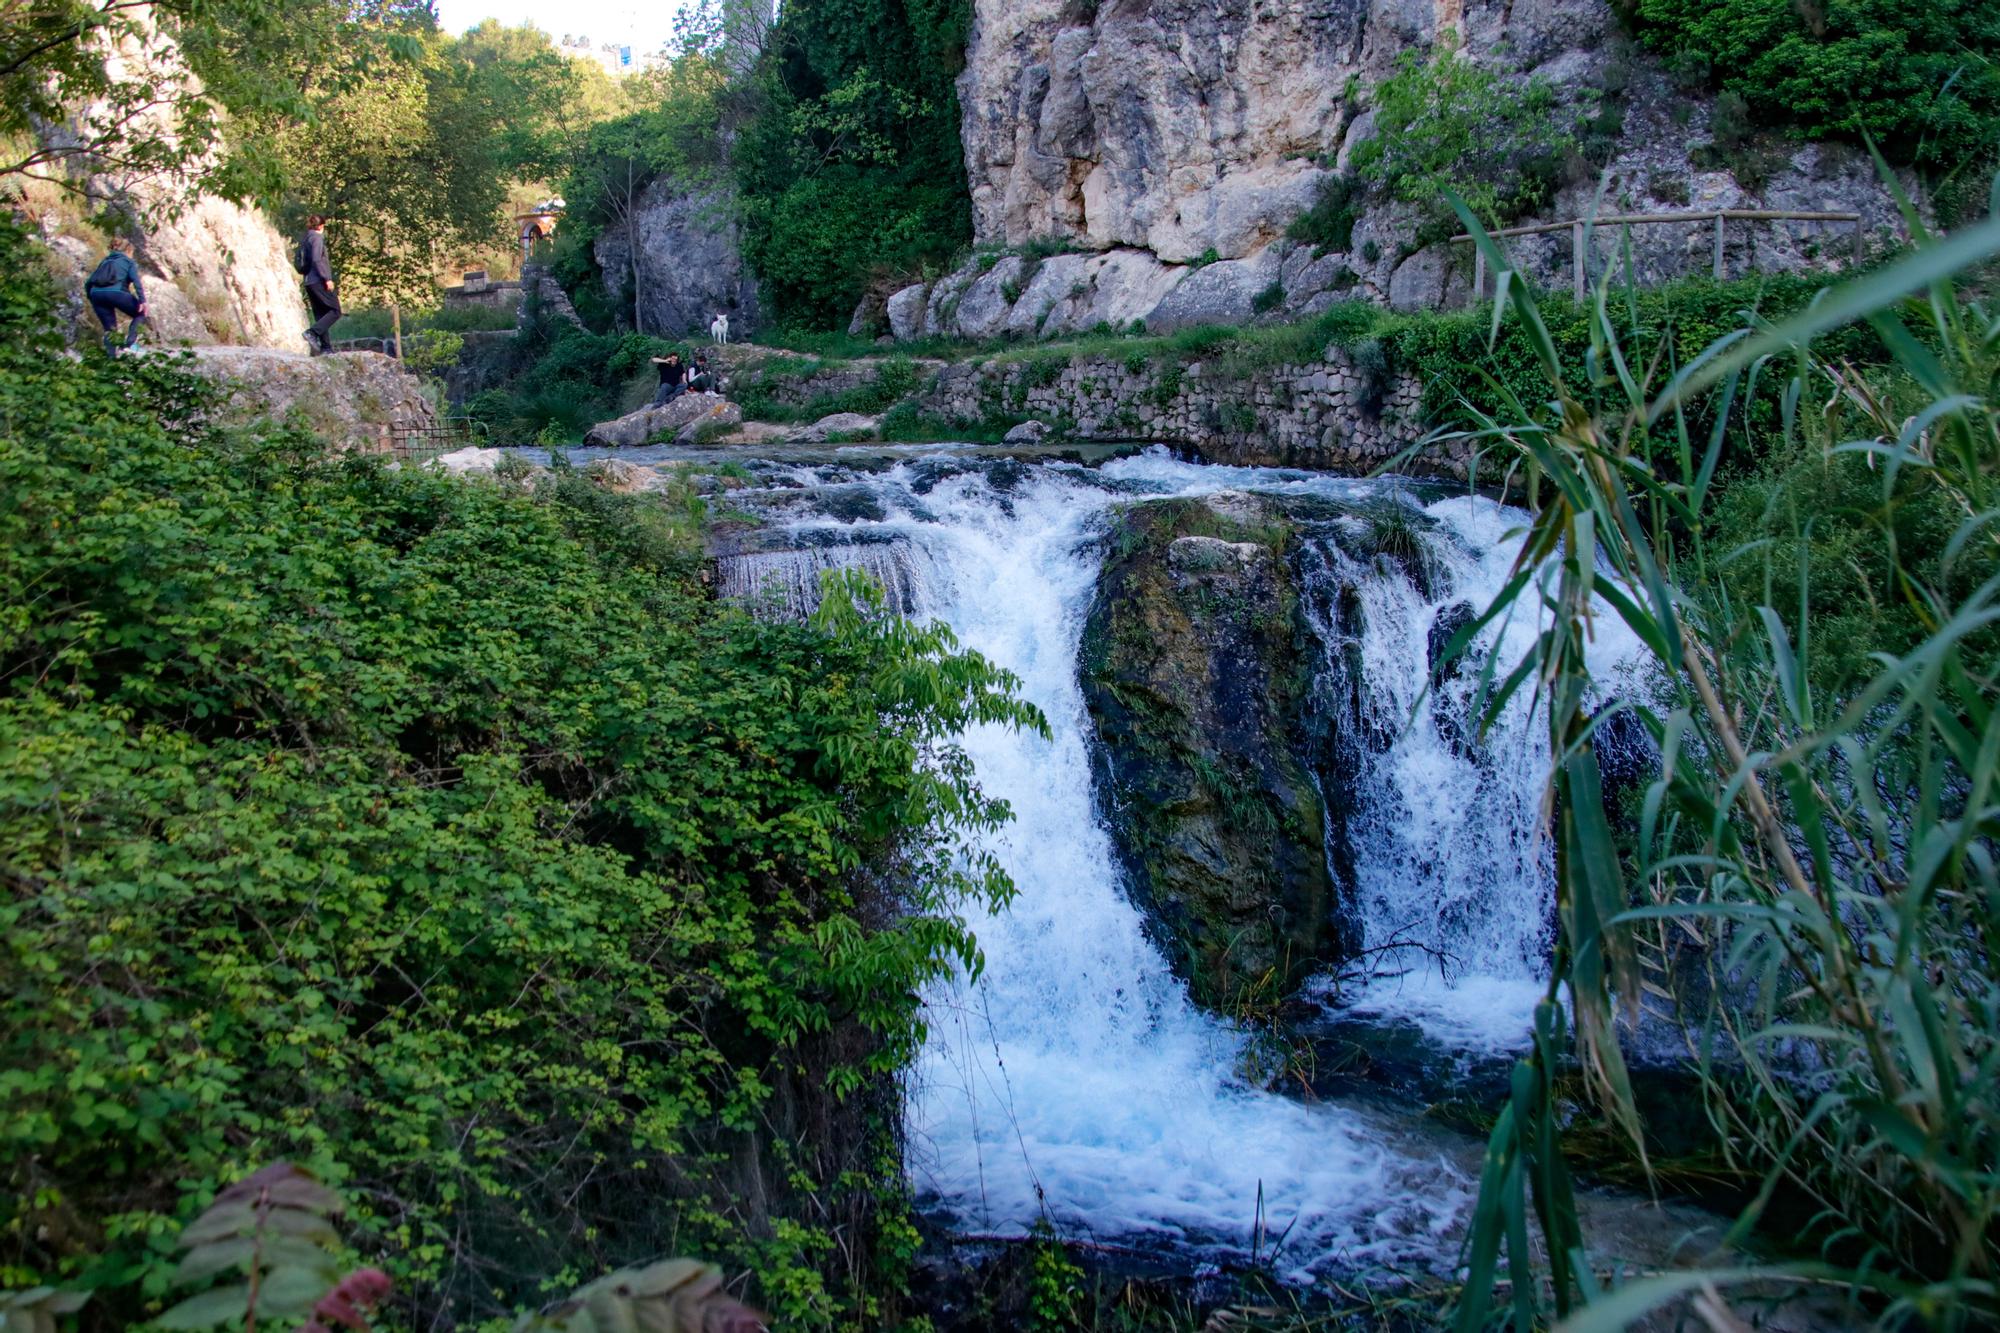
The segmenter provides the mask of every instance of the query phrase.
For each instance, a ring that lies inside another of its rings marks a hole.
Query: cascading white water
[[[1348,1015],[1406,1018],[1455,1049],[1493,1054],[1522,1045],[1544,987],[1552,933],[1553,871],[1544,800],[1549,766],[1544,722],[1528,691],[1517,695],[1483,735],[1475,717],[1476,669],[1470,663],[1441,681],[1431,681],[1432,630],[1450,610],[1484,611],[1508,579],[1518,544],[1507,537],[1522,515],[1474,497],[1455,497],[1427,506],[1436,528],[1424,536],[1425,587],[1388,559],[1356,559],[1333,541],[1318,542],[1310,578],[1321,594],[1312,604],[1331,675],[1353,711],[1338,720],[1357,917],[1366,954],[1339,996]],[[1537,626],[1522,617],[1487,633],[1470,657],[1496,652],[1510,666],[1529,649]]]
[[[805,605],[804,577],[851,555],[908,580],[907,602],[950,623],[966,646],[1015,671],[1054,729],[1050,740],[984,727],[964,738],[985,790],[1010,802],[1015,818],[992,846],[1019,890],[1008,910],[972,919],[987,962],[980,980],[938,986],[926,998],[932,1034],[911,1075],[907,1117],[915,1183],[969,1230],[1017,1233],[1046,1218],[1071,1234],[1156,1238],[1203,1254],[1249,1250],[1261,1192],[1265,1235],[1283,1235],[1287,1270],[1443,1261],[1474,1182],[1439,1160],[1415,1160],[1385,1123],[1357,1109],[1290,1101],[1239,1078],[1244,1038],[1191,1004],[1124,896],[1110,838],[1096,818],[1077,659],[1082,622],[1097,581],[1104,514],[1118,500],[1243,488],[1402,503],[1393,484],[1176,463],[1158,452],[1098,469],[898,466],[872,480],[883,517],[843,521],[785,510],[786,530],[809,550],[783,559],[749,558],[724,573],[733,588],[775,571],[784,601]],[[1403,726],[1427,680],[1427,634],[1440,607],[1463,598],[1482,608],[1513,559],[1516,513],[1468,496],[1428,505],[1429,549],[1438,576],[1427,595],[1396,569],[1354,560],[1332,539],[1320,544],[1321,579],[1344,583],[1360,606],[1358,624],[1321,626],[1330,655],[1360,661],[1359,724],[1379,743],[1357,750],[1351,830],[1364,939],[1422,943],[1408,964],[1378,954],[1387,973],[1354,1001],[1363,1009],[1409,1015],[1478,1043],[1518,1041],[1543,963],[1548,867],[1536,835],[1546,763],[1523,702],[1479,745],[1454,750],[1428,708]],[[1439,953],[1461,960],[1444,979],[1423,964]]]

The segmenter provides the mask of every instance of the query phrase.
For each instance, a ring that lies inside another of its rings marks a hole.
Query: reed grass
[[[1511,319],[1537,352],[1547,397],[1528,402],[1490,375],[1472,427],[1433,439],[1471,441],[1531,499],[1525,546],[1506,590],[1449,647],[1455,653],[1496,620],[1534,617],[1541,634],[1522,659],[1482,664],[1482,709],[1488,722],[1521,690],[1534,694],[1548,726],[1560,933],[1547,994],[1493,1127],[1465,1259],[1456,1328],[1620,1329],[1660,1303],[1687,1296],[1720,1328],[1732,1284],[1833,1283],[1879,1326],[1975,1327],[2000,1317],[2000,846],[2000,320],[1977,292],[2000,246],[2000,179],[1989,219],[1945,238],[1930,237],[1909,213],[1916,249],[1898,262],[1832,289],[1778,327],[1754,320],[1680,363],[1672,336],[1641,336],[1632,292],[1597,282],[1584,374],[1557,354],[1532,292],[1468,210],[1458,210],[1498,277],[1492,336]],[[1678,1024],[1726,1159],[1756,1182],[1731,1237],[1740,1242],[1782,1204],[1796,1261],[1641,1277],[1614,1290],[1600,1286],[1563,1157],[1561,1078],[1578,1071],[1643,1165],[1645,1137],[1623,1047],[1642,1007]],[[1723,458],[1757,454],[1742,438],[1756,396],[1777,401],[1779,442],[1836,469],[1872,469],[1880,507],[1839,517],[1879,547],[1914,632],[1828,681],[1809,608],[1820,582],[1845,576],[1801,557],[1773,565],[1774,542],[1734,543],[1722,518]],[[1648,687],[1618,699],[1654,738],[1659,763],[1633,808],[1620,808],[1598,768],[1595,741],[1616,687],[1594,677],[1585,651],[1609,617],[1622,621],[1645,647]],[[1865,321],[1889,346],[1891,363],[1862,369],[1816,351],[1822,334]],[[1942,551],[1901,545],[1894,515],[1909,505],[1931,505],[1956,519]],[[1531,1224],[1554,1259],[1536,1271]]]

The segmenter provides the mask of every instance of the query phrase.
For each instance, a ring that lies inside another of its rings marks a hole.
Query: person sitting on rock
[[[706,353],[698,351],[694,354],[693,363],[689,371],[687,385],[689,391],[707,393],[716,391],[716,379],[711,370]]]
[[[148,307],[137,267],[130,255],[131,241],[124,237],[115,237],[110,241],[109,252],[87,279],[85,294],[91,309],[103,328],[102,342],[106,351],[116,355],[121,349],[116,340],[117,315],[121,312],[131,317],[124,348],[129,349],[137,343]]]
[[[659,386],[651,406],[656,407],[664,406],[685,392],[687,371],[681,362],[678,352],[670,352],[667,356],[651,358],[658,368]]]

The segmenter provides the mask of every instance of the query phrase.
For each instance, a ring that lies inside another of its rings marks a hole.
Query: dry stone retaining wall
[[[1424,434],[1421,382],[1411,373],[1359,365],[1346,350],[1333,347],[1321,361],[1240,371],[1221,361],[1177,363],[1097,357],[1077,359],[1050,376],[1045,364],[1032,361],[963,363],[946,366],[916,398],[920,411],[951,422],[1014,416],[1048,421],[1062,437],[1081,440],[1145,440],[1185,449],[1209,461],[1244,465],[1287,466],[1360,474],[1390,462]],[[1404,470],[1463,476],[1470,450],[1427,450]]]
[[[1031,418],[1054,426],[1053,438],[1077,441],[1143,441],[1167,444],[1215,462],[1263,466],[1287,466],[1360,474],[1391,462],[1425,433],[1421,382],[1414,373],[1360,363],[1347,349],[1331,346],[1321,360],[1244,370],[1223,359],[1182,363],[1142,356],[1085,356],[1062,363],[1044,357],[919,364],[918,388],[906,401],[924,417],[956,425]],[[877,380],[886,361],[857,361],[805,375],[765,380],[758,388],[774,402],[798,409],[863,387]],[[1432,449],[1402,466],[1405,471],[1463,477],[1471,451]]]

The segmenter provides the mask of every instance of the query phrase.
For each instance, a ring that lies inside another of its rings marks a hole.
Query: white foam
[[[1266,1092],[1239,1077],[1245,1038],[1192,1005],[1124,897],[1109,835],[1096,819],[1077,660],[1082,622],[1097,581],[1105,510],[1123,498],[1253,488],[1346,497],[1387,493],[1395,484],[1179,463],[1155,450],[1090,472],[1062,465],[1039,466],[999,493],[977,471],[948,476],[921,495],[910,465],[873,479],[889,518],[835,526],[913,545],[921,606],[950,623],[965,644],[1014,671],[1053,725],[1052,740],[981,727],[964,738],[985,790],[1010,802],[1016,818],[991,844],[1019,890],[1010,910],[970,915],[987,963],[979,981],[941,984],[925,996],[932,1034],[911,1072],[906,1114],[913,1182],[970,1230],[1018,1234],[1045,1217],[1070,1232],[1166,1238],[1202,1251],[1248,1252],[1262,1187],[1266,1233],[1288,1232],[1283,1262],[1295,1278],[1328,1266],[1449,1265],[1474,1182],[1400,1146],[1396,1133],[1354,1108],[1306,1104]],[[1488,742],[1482,762],[1453,755],[1429,720],[1390,747],[1364,785],[1363,930],[1378,942],[1403,925],[1465,960],[1444,978],[1413,964],[1373,983],[1355,1000],[1356,1012],[1406,1017],[1453,1044],[1501,1050],[1524,1035],[1544,964],[1548,861],[1535,833],[1546,766],[1525,701]],[[1502,537],[1521,514],[1468,497],[1428,506],[1452,538],[1439,544],[1446,582],[1428,598],[1390,569],[1353,569],[1367,613],[1362,650],[1372,708],[1399,728],[1425,682],[1429,620],[1450,599],[1480,600],[1501,584],[1515,548]]]

